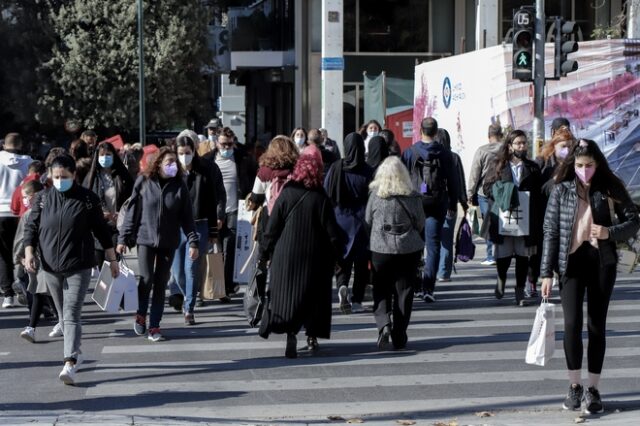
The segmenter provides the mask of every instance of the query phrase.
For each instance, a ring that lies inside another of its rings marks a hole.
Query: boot
[[[494,293],[497,300],[502,299],[504,295],[505,290],[506,282],[498,278],[496,285],[495,291]]]
[[[285,357],[293,359],[293,358],[297,358],[297,340],[296,335],[292,333],[288,333],[287,336],[287,341],[285,353]]]

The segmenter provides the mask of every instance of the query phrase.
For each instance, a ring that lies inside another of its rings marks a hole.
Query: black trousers
[[[410,320],[413,301],[413,287],[422,251],[408,254],[385,254],[372,252],[372,263],[374,272],[373,279],[373,293],[374,303],[373,308],[375,321],[379,332],[387,325],[392,325],[392,339],[396,346],[405,346],[407,339],[406,331]]]
[[[368,265],[368,257],[355,257],[351,255],[344,259],[337,260],[336,277],[336,284],[338,289],[343,285],[348,287],[353,267],[354,278],[351,301],[353,303],[362,303],[369,276]]]
[[[529,261],[529,257],[518,256],[514,256],[516,260],[515,274],[516,276],[516,288],[525,288],[528,271]],[[501,282],[506,282],[507,274],[511,264],[512,257],[496,258],[496,263],[498,278]]]
[[[139,306],[137,314],[146,316],[148,310],[150,293],[153,291],[151,302],[149,324],[149,328],[158,328],[161,321],[164,309],[166,287],[170,277],[170,271],[175,253],[175,249],[170,250],[155,248],[143,245],[138,245],[138,256],[140,275],[140,279],[138,287]]]
[[[606,344],[606,320],[609,304],[616,278],[616,265],[601,266],[598,249],[585,242],[578,250],[569,256],[567,270],[560,282],[562,307],[564,315],[564,348],[568,370],[578,370],[582,368],[583,348],[582,336],[583,320],[583,305],[585,293],[587,293],[588,363],[588,372],[595,374],[600,374],[603,366]]]
[[[16,233],[18,223],[18,219],[14,217],[0,217],[0,289],[5,297],[11,297],[15,296],[12,286],[14,279],[13,248],[13,244]]]
[[[236,245],[241,243],[236,241],[237,221],[237,211],[226,214],[225,224],[223,228],[220,232],[221,241],[223,246],[224,260],[224,270],[226,293],[228,295],[232,293],[235,286],[233,279],[234,275],[234,266],[236,249]]]

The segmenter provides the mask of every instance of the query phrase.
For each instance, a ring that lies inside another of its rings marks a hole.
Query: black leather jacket
[[[544,220],[543,230],[544,234],[541,269],[541,278],[552,278],[554,270],[558,270],[562,277],[566,271],[578,205],[578,197],[575,181],[566,181],[555,185],[551,193]],[[612,190],[611,197],[617,201],[614,205],[616,215],[619,223],[614,225],[610,213],[608,198],[605,191],[591,186],[589,195],[594,224],[608,227],[609,233],[609,240],[598,240],[600,262],[601,266],[615,265],[617,261],[616,242],[625,240],[634,236],[640,227],[640,220],[637,209],[625,189]]]

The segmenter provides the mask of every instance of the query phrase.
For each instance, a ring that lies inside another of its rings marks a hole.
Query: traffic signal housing
[[[522,7],[514,12],[513,21],[513,59],[512,78],[525,82],[533,81],[533,62],[534,58],[533,49],[535,41],[535,15],[534,10],[530,7]]]
[[[579,47],[576,41],[571,40],[577,29],[577,24],[573,21],[566,21],[561,17],[555,17],[554,48],[554,78],[566,77],[568,73],[578,70],[578,62],[574,60],[568,59],[568,54],[578,51]]]

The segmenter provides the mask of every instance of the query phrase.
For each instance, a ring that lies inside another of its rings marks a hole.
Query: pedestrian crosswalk
[[[93,304],[88,303],[83,347],[87,358],[78,375],[78,388],[70,392],[87,401],[106,401],[109,413],[134,415],[173,416],[178,412],[191,418],[249,420],[325,419],[329,416],[385,418],[405,416],[419,418],[462,415],[483,410],[540,410],[554,412],[571,420],[575,415],[561,413],[560,407],[567,385],[562,342],[562,314],[556,292],[557,341],[555,356],[545,368],[525,364],[524,357],[536,306],[518,307],[513,301],[513,289],[500,301],[493,297],[495,270],[473,263],[458,266],[459,272],[450,283],[438,283],[436,290],[437,303],[428,304],[416,299],[409,329],[409,343],[405,351],[379,351],[376,346],[377,331],[371,312],[343,316],[335,302],[331,341],[320,340],[320,349],[316,354],[305,350],[304,331],[299,336],[299,357],[293,360],[284,358],[285,337],[276,335],[265,341],[246,325],[239,298],[229,305],[213,303],[196,311],[197,326],[185,328],[181,314],[167,309],[162,325],[167,341],[155,344],[133,334],[131,316],[99,313]],[[601,388],[608,410],[638,407],[640,367],[640,296],[637,276],[627,275],[618,279],[608,319],[608,346]],[[15,337],[22,350],[38,350],[36,345],[26,346]],[[56,371],[38,380],[54,381]],[[69,389],[59,388],[59,397]]]

